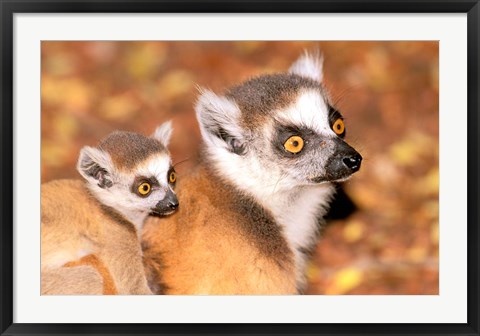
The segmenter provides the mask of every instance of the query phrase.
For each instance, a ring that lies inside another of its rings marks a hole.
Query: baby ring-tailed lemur
[[[118,131],[114,132],[101,141],[97,148],[84,146],[79,154],[77,169],[87,183],[77,180],[57,180],[42,185],[41,200],[41,294],[152,294],[148,286],[142,261],[142,253],[139,239],[144,221],[149,214],[166,215],[173,213],[178,208],[178,200],[173,190],[176,180],[176,176],[167,147],[172,131],[171,122],[166,122],[156,129],[152,137],[146,137],[137,133]]]
[[[196,112],[204,144],[203,154],[198,169],[183,179],[176,189],[183,208],[158,226],[155,219],[147,221],[143,237],[144,257],[149,282],[153,290],[165,288],[164,293],[181,294],[282,294],[301,293],[305,284],[305,268],[307,257],[318,237],[319,225],[327,211],[334,189],[332,182],[344,181],[360,168],[362,156],[343,140],[346,132],[342,115],[331,105],[322,82],[322,59],[305,54],[294,63],[287,73],[265,75],[254,78],[230,89],[222,96],[206,90],[202,91],[196,106]]]

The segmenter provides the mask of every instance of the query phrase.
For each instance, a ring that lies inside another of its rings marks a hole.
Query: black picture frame
[[[0,230],[1,247],[0,284],[0,335],[41,334],[60,334],[64,335],[101,334],[141,335],[152,334],[172,335],[185,334],[247,334],[251,335],[286,334],[298,335],[307,334],[388,334],[429,335],[438,334],[461,335],[479,335],[479,224],[478,197],[480,186],[478,177],[479,165],[479,67],[479,24],[480,6],[479,1],[453,0],[409,0],[401,1],[371,0],[367,1],[339,0],[311,0],[289,1],[250,0],[218,1],[214,0],[190,1],[172,0],[168,1],[156,0],[92,1],[42,0],[34,1],[0,0],[1,18],[1,66],[2,88],[0,92],[2,111],[1,115],[0,182],[1,197],[0,208],[1,219]],[[35,324],[13,323],[13,196],[15,192],[13,185],[13,45],[13,18],[15,13],[150,13],[154,12],[167,13],[341,13],[467,13],[468,39],[468,262],[468,322],[464,324],[275,324]]]

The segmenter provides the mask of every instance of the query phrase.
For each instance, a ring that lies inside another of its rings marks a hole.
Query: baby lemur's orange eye
[[[345,125],[342,119],[338,118],[334,123],[332,127],[334,132],[338,135],[340,135],[344,133],[345,129]]]
[[[287,139],[287,140],[284,144],[284,148],[289,152],[294,154],[298,153],[303,149],[304,145],[304,140],[299,136],[291,136],[291,137]]]
[[[169,182],[173,184],[174,183],[176,182],[177,176],[176,178],[176,173],[173,171],[171,171],[169,175]]]
[[[149,183],[145,182],[144,182],[140,184],[138,188],[138,193],[143,196],[145,196],[149,194],[151,190],[151,185]]]

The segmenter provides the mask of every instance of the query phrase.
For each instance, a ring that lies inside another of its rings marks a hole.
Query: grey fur
[[[228,98],[232,99],[240,108],[242,112],[241,117],[241,121],[244,127],[252,129],[257,126],[257,121],[261,121],[265,117],[272,116],[272,112],[278,109],[285,108],[294,102],[295,99],[300,92],[306,89],[314,90],[319,92],[319,94],[324,95],[324,89],[322,84],[314,80],[293,74],[281,73],[265,75],[253,78],[243,83],[228,90],[225,95]]]
[[[133,169],[139,162],[143,162],[150,157],[158,153],[167,152],[167,150],[163,144],[156,139],[136,133],[123,131],[115,131],[100,142],[98,148],[108,153],[112,159],[113,163],[120,169],[127,170]]]

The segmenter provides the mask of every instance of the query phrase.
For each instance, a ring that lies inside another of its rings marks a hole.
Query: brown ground
[[[438,42],[179,42],[42,42],[42,181],[78,176],[74,168],[79,150],[83,145],[95,145],[98,140],[114,129],[132,130],[148,134],[159,124],[168,119],[173,119],[175,129],[171,150],[175,161],[194,156],[200,146],[199,133],[192,106],[197,95],[196,84],[218,91],[258,74],[285,70],[306,49],[313,50],[320,47],[325,56],[325,81],[337,106],[345,116],[348,130],[347,141],[360,151],[364,158],[362,169],[344,187],[358,209],[345,219],[331,221],[325,230],[308,270],[310,294],[438,294]],[[196,163],[191,159],[178,167],[179,177]]]

